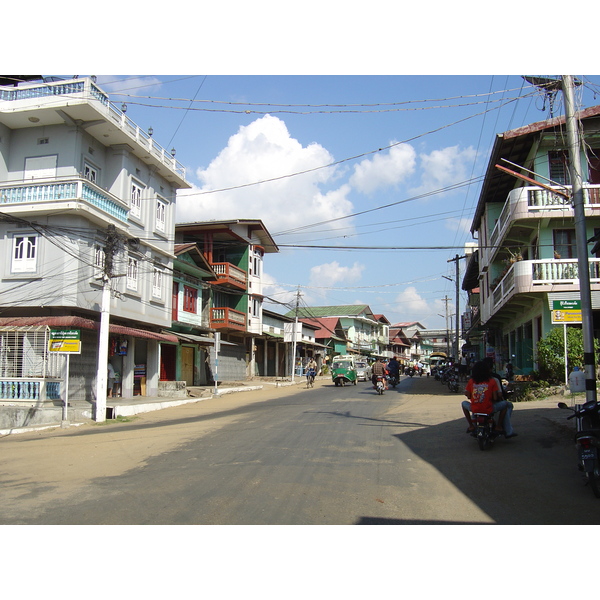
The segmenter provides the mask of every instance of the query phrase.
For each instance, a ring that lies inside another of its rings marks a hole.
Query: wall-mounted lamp
[[[173,148],[171,150],[171,156],[174,158],[176,155],[176,150],[177,149]]]
[[[148,134],[151,138],[153,134],[153,129],[154,128],[150,127],[148,129]]]
[[[127,112],[127,107],[126,103],[123,103],[121,107],[122,112],[125,113]]]

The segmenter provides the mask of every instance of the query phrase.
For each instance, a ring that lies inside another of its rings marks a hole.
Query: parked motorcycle
[[[566,419],[577,418],[576,425],[575,441],[578,452],[579,470],[583,471],[587,480],[595,496],[600,499],[600,466],[598,449],[600,446],[600,404],[594,401],[590,401],[572,408],[563,402],[558,403],[559,408],[573,411],[573,414]]]
[[[451,392],[459,392],[459,385],[458,374],[453,371],[455,370],[451,370],[448,377],[447,382],[448,387]]]

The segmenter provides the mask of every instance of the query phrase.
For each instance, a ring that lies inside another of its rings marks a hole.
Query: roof
[[[8,317],[0,318],[0,328],[15,327],[28,327],[41,326],[69,328],[78,329],[99,330],[100,323],[86,318],[74,316],[55,316],[53,317]],[[159,333],[141,329],[109,323],[109,332],[118,335],[127,335],[138,338],[152,339],[158,341],[178,343],[178,339],[175,335],[167,333]]]
[[[420,322],[412,321],[414,322],[410,322],[396,323],[392,325],[391,324],[391,328],[399,328],[403,329],[414,328],[425,329],[425,328]]]
[[[254,233],[259,240],[261,245],[266,253],[274,253],[279,252],[279,248],[260,219],[233,219],[229,220],[214,220],[198,222],[177,223],[175,227],[177,232],[197,233],[210,232],[214,235],[217,240],[219,235],[225,239],[229,237],[235,237],[248,244],[247,240],[243,240],[232,231],[231,227],[235,225],[241,225],[247,227],[249,234]]]
[[[502,202],[506,200],[510,191],[515,188],[516,182],[515,177],[497,169],[495,165],[501,163],[501,159],[505,158],[516,164],[526,167],[525,163],[536,136],[541,132],[555,129],[562,130],[565,123],[565,115],[537,122],[512,130],[497,135],[491,154],[471,228],[472,233],[478,230],[487,202]],[[600,105],[591,107],[576,113],[576,118],[580,120],[600,116]]]
[[[305,324],[315,326],[318,328],[315,332],[315,339],[334,338],[343,339],[336,335],[336,328],[339,322],[339,317],[314,318],[299,318],[300,321]]]
[[[366,316],[362,313],[369,313],[369,317],[373,316],[371,311],[368,305],[341,305],[337,306],[329,306],[313,307],[297,308],[298,317],[307,318],[338,317],[338,318],[347,317],[357,317]],[[294,316],[296,313],[296,309],[287,312],[285,316]]]

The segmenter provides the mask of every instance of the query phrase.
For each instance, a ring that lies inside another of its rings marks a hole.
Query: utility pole
[[[460,313],[459,309],[460,289],[460,284],[459,280],[460,276],[459,260],[466,258],[466,255],[462,256],[457,255],[456,253],[455,258],[447,260],[447,262],[455,262],[455,290],[456,296],[455,300],[456,304],[455,318],[456,320],[454,354],[455,359],[459,361],[459,349],[460,327]]]
[[[109,225],[107,229],[107,234],[105,248],[103,280],[98,351],[97,366],[96,389],[96,399],[94,421],[103,423],[106,419],[107,373],[109,341],[109,333],[111,286],[111,281],[113,274],[113,259],[117,248],[118,238],[114,225]]]
[[[300,287],[299,285],[296,298],[295,318],[292,341],[293,339],[292,350],[292,367],[291,382],[294,383],[295,372],[296,352],[297,340],[298,320],[298,316],[300,296]]]
[[[565,74],[562,78],[562,89],[565,101],[565,118],[569,151],[571,180],[578,260],[584,353],[584,365],[586,385],[586,401],[597,401],[596,387],[593,320],[588,252],[581,166],[581,145],[578,124],[575,114],[573,89],[574,85],[572,76]]]
[[[448,359],[450,356],[450,342],[448,316],[448,303],[450,299],[449,299],[447,295],[443,298],[443,299],[445,303],[445,310],[446,330],[446,335],[447,343],[446,345],[447,355]]]

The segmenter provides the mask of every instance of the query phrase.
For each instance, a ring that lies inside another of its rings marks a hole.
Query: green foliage
[[[537,346],[539,369],[539,376],[551,382],[564,382],[565,365],[564,360],[564,333],[562,327],[556,327],[551,330],[546,337],[539,341]],[[582,369],[584,365],[583,333],[581,329],[567,326],[567,365],[569,374],[576,365]],[[594,340],[595,352],[597,356],[600,346],[598,340]]]

